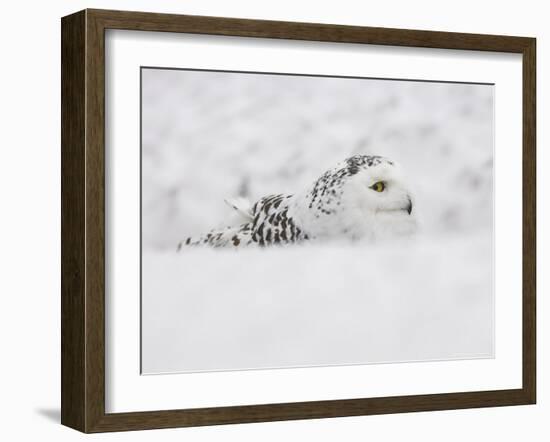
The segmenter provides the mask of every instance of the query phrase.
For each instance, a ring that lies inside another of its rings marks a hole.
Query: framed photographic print
[[[535,42],[534,38],[98,10],[87,10],[62,18],[62,423],[85,433],[528,404],[536,403],[535,299],[536,271]]]

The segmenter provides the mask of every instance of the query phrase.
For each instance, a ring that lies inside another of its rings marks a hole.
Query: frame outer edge
[[[62,424],[87,433],[220,424],[334,417],[527,404],[534,403],[536,395],[535,314],[536,242],[535,73],[535,38],[499,36],[297,23],[87,9],[62,19],[62,316]],[[525,183],[523,206],[524,226],[523,249],[523,389],[297,403],[270,404],[202,409],[174,410],[105,414],[105,95],[105,28],[151,31],[184,32],[223,35],[378,44],[523,53],[523,171]]]
[[[86,126],[85,121],[85,13],[81,12],[62,18],[61,26],[61,172],[61,322],[61,424],[83,431],[86,424],[85,402],[86,404],[85,369],[86,348],[85,343],[85,286],[85,237],[84,158]]]
[[[321,23],[295,22],[193,15],[186,15],[146,12],[94,9],[87,9],[89,14],[104,23],[105,28],[162,32],[178,32],[198,34],[249,37],[332,42],[369,44],[426,48],[508,52],[521,53],[531,39],[526,37],[408,29],[375,27]]]
[[[527,42],[523,51],[522,67],[523,71],[523,178],[524,182],[523,203],[523,226],[524,230],[523,247],[523,389],[529,404],[536,404],[536,358],[536,256],[536,165],[536,38],[530,38]]]
[[[105,47],[104,24],[89,10],[85,10],[86,20],[85,62],[87,66],[85,76],[86,120],[86,138],[84,158],[85,164],[85,195],[86,201],[85,224],[86,233],[85,242],[86,254],[85,307],[86,371],[85,375],[86,391],[86,423],[84,432],[95,432],[105,416],[105,291],[106,287],[105,280]]]

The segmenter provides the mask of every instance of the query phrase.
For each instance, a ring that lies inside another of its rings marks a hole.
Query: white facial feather
[[[413,194],[408,187],[400,166],[395,162],[379,157],[369,157],[360,156],[350,158],[325,174],[326,179],[321,178],[306,192],[298,196],[295,205],[296,215],[301,221],[305,230],[314,237],[336,239],[340,238],[359,239],[376,239],[413,234],[417,228],[416,210]],[[377,183],[383,183],[383,190],[378,192],[372,187]],[[342,180],[333,179],[342,175]],[[313,197],[317,186],[317,197]],[[374,160],[370,162],[364,158],[371,158]],[[325,182],[319,186],[320,180]]]

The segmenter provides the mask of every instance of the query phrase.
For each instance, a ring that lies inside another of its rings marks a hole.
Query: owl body
[[[374,239],[412,234],[416,229],[416,218],[413,209],[413,198],[406,186],[399,165],[381,156],[357,155],[347,159],[326,172],[307,188],[294,194],[281,194],[265,196],[250,206],[241,199],[227,202],[239,215],[241,223],[221,229],[215,229],[195,239],[188,238],[180,243],[178,250],[184,246],[205,245],[216,247],[233,247],[281,245],[297,243],[305,241],[350,240]]]

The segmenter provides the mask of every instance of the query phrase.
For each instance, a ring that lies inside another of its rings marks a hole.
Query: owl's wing
[[[222,247],[226,247],[230,248],[247,246],[252,244],[252,227],[251,223],[246,223],[236,227],[228,227],[221,229],[214,229],[203,235],[195,238],[189,237],[178,244],[177,251],[179,251],[188,246],[199,246],[204,245],[217,248]]]
[[[256,202],[252,208],[253,217],[251,235],[252,241],[257,243],[261,246],[277,244],[293,243],[303,239],[308,239],[307,235],[303,230],[296,222],[289,213],[289,203],[292,199],[294,195],[287,195],[279,194],[265,197]]]
[[[231,226],[221,229],[214,229],[205,234],[198,237],[190,237],[180,242],[177,249],[178,251],[187,246],[199,246],[204,245],[214,247],[224,247],[231,248],[255,245],[264,246],[268,245],[292,243],[305,239],[309,239],[308,236],[292,217],[289,213],[289,203],[294,195],[285,195],[280,194],[266,196],[258,201],[251,207],[245,199],[226,200],[227,204],[237,212],[244,222],[237,226]]]

